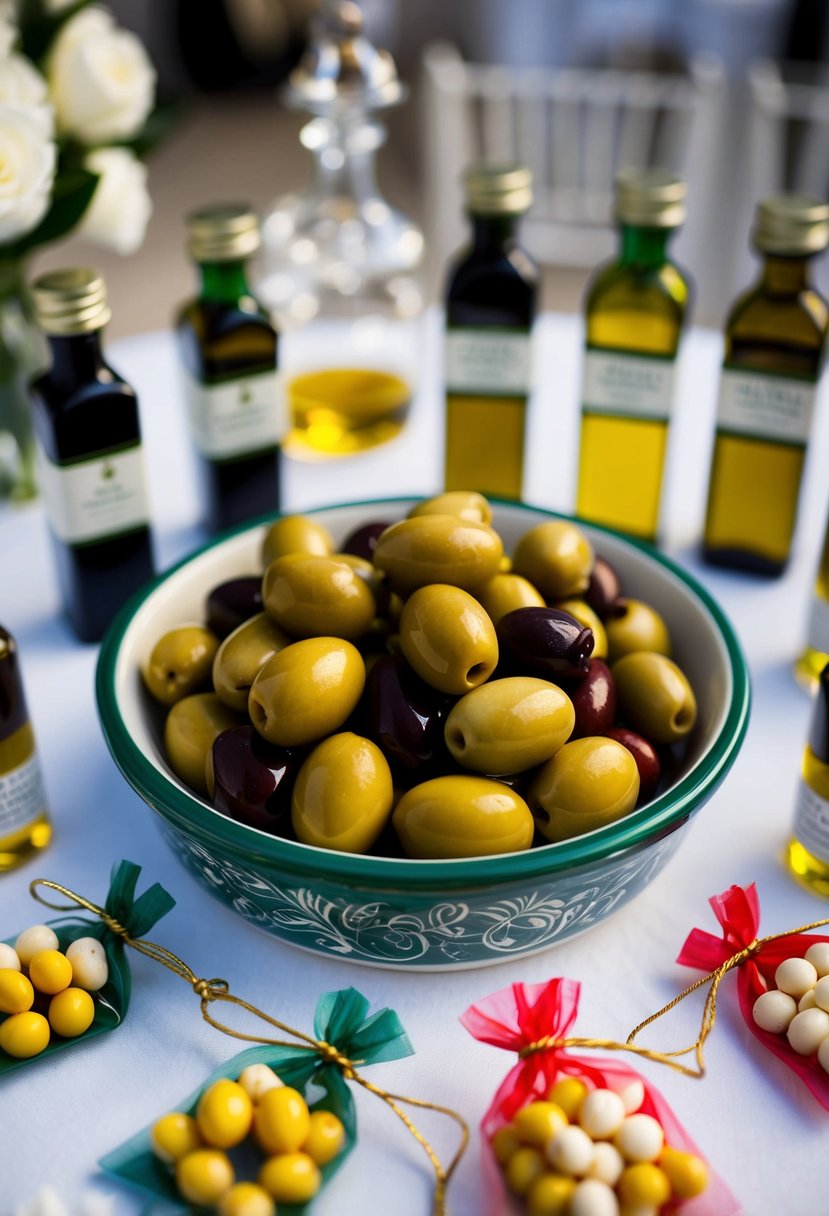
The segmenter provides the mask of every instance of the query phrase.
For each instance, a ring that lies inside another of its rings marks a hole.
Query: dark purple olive
[[[575,685],[567,690],[574,707],[576,719],[571,739],[607,734],[616,719],[616,686],[611,670],[603,660],[594,658],[590,660],[588,673]]]
[[[628,729],[620,727],[612,727],[603,732],[610,738],[615,740],[627,748],[633,756],[639,771],[640,780],[639,805],[649,801],[655,792],[660,780],[662,769],[659,757],[653,746],[642,736]]]
[[[245,576],[225,582],[213,588],[207,597],[205,614],[208,626],[222,640],[245,621],[263,611],[262,588],[262,576]]]
[[[390,526],[388,522],[375,521],[366,524],[353,531],[347,538],[339,551],[360,557],[372,562],[377,539],[380,535],[384,531]]]
[[[365,694],[368,722],[366,734],[380,747],[395,772],[407,779],[416,774],[419,781],[439,770],[452,764],[444,740],[444,724],[455,699],[430,687],[415,674],[401,656],[389,655],[376,660],[368,674]]]
[[[580,677],[588,671],[588,662],[594,646],[594,634],[568,613],[558,609],[546,607],[526,607],[516,609],[506,614],[497,624],[496,631],[500,652],[517,664],[528,674],[555,680],[562,677]]]
[[[620,580],[613,566],[601,557],[596,557],[595,562],[584,598],[600,618],[604,619],[609,616],[615,615],[619,608],[619,603],[622,594]]]
[[[252,726],[244,725],[223,731],[214,741],[212,750],[213,804],[216,809],[241,823],[273,833],[278,832],[290,823],[291,794],[304,754],[273,745],[264,740]]]

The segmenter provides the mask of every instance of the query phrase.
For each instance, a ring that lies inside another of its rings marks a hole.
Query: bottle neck
[[[658,268],[667,262],[667,245],[674,232],[672,228],[663,228],[645,227],[622,223],[620,227],[620,259],[623,264],[649,268]]]
[[[51,356],[51,378],[57,382],[73,383],[93,380],[105,364],[101,347],[101,329],[92,332],[73,335],[47,335]]]
[[[250,295],[250,289],[247,280],[247,260],[234,260],[233,261],[205,262],[199,264],[201,284],[200,291],[201,298],[211,302],[231,305],[236,303],[244,296]]]
[[[785,256],[765,254],[761,280],[762,288],[767,295],[778,297],[796,296],[810,286],[810,259],[805,256]]]
[[[488,215],[484,216],[470,213],[472,228],[474,249],[481,252],[499,250],[517,239],[517,230],[520,217],[515,215],[499,216]]]
[[[375,178],[376,153],[385,141],[385,131],[381,124],[361,116],[337,120],[321,117],[314,118],[300,131],[300,141],[312,154],[314,165],[314,179],[313,194],[319,198],[337,198],[353,200],[361,204],[379,196]]]

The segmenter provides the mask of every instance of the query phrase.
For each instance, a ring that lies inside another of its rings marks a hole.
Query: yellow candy
[[[151,1130],[151,1144],[153,1152],[161,1161],[172,1164],[203,1146],[196,1122],[190,1115],[178,1112],[171,1112],[158,1119]]]
[[[667,1174],[657,1166],[649,1162],[640,1162],[628,1166],[624,1169],[618,1183],[618,1194],[623,1204],[649,1206],[658,1208],[670,1198],[671,1186]]]
[[[48,1020],[52,1029],[62,1037],[71,1038],[81,1035],[90,1027],[94,1019],[95,1009],[94,1002],[87,991],[74,987],[69,987],[55,995],[50,1002],[48,1013]]]
[[[225,1153],[212,1149],[198,1149],[180,1158],[175,1165],[176,1182],[180,1193],[190,1204],[207,1205],[217,1204],[231,1188],[235,1180],[234,1168]]]
[[[291,1087],[283,1086],[264,1093],[254,1111],[254,1132],[263,1150],[269,1154],[297,1152],[307,1139],[310,1129],[310,1115],[303,1096]]]
[[[35,989],[45,994],[54,995],[69,987],[72,981],[72,964],[60,951],[52,949],[43,949],[34,954],[29,963],[29,977]]]
[[[527,1195],[528,1212],[530,1216],[566,1216],[572,1195],[576,1187],[576,1179],[551,1173],[546,1173],[539,1177],[532,1185]]]
[[[666,1146],[659,1157],[658,1164],[667,1176],[674,1196],[681,1199],[693,1198],[702,1193],[708,1186],[708,1169],[704,1160],[693,1154]]]
[[[563,1077],[552,1086],[547,1095],[548,1101],[555,1103],[561,1108],[569,1120],[573,1120],[582,1101],[588,1091],[588,1087],[581,1079],[574,1077]]]
[[[196,1122],[200,1133],[207,1144],[217,1148],[229,1148],[239,1144],[247,1135],[253,1122],[253,1106],[250,1096],[238,1082],[222,1078],[209,1087],[200,1097],[195,1114]]]
[[[277,1203],[305,1203],[315,1196],[321,1186],[321,1175],[318,1167],[308,1154],[300,1152],[287,1152],[270,1158],[263,1164],[258,1177],[259,1183]]]
[[[513,1126],[509,1124],[495,1131],[491,1142],[494,1155],[499,1164],[504,1166],[512,1155],[519,1147],[520,1142]]]
[[[269,1194],[257,1184],[248,1182],[235,1183],[220,1201],[218,1209],[219,1216],[275,1216],[276,1212],[275,1204]]]
[[[0,1012],[14,1014],[28,1011],[32,1006],[34,999],[34,992],[31,982],[18,971],[11,968],[2,968],[0,972]]]
[[[512,1125],[518,1138],[522,1143],[542,1147],[559,1131],[568,1124],[567,1116],[561,1107],[551,1101],[536,1101],[527,1105],[515,1115]]]
[[[324,1166],[340,1153],[345,1142],[345,1129],[340,1119],[331,1112],[321,1110],[310,1113],[310,1129],[307,1137],[302,1146],[302,1151],[309,1155],[318,1166]]]
[[[517,1194],[522,1196],[527,1194],[534,1182],[548,1170],[547,1164],[538,1149],[530,1146],[521,1146],[512,1154],[505,1167],[505,1176],[508,1186]]]
[[[9,1017],[0,1024],[0,1048],[8,1054],[16,1058],[28,1058],[40,1054],[48,1045],[50,1038],[50,1028],[47,1019],[37,1012],[20,1012]]]

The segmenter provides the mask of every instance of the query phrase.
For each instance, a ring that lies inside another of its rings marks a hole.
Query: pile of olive
[[[318,846],[350,852],[376,851],[420,858],[465,857],[514,851],[566,839],[612,822],[652,797],[663,776],[663,762],[694,727],[697,706],[689,682],[670,657],[671,641],[666,623],[650,605],[623,595],[617,574],[572,522],[552,519],[528,530],[507,559],[484,497],[456,491],[419,504],[397,523],[371,521],[346,538],[339,553],[329,532],[310,517],[281,517],[266,531],[261,552],[265,573],[218,585],[208,594],[205,624],[182,626],[159,638],[143,674],[149,691],[168,709],[164,732],[167,757],[178,777],[220,811],[247,824]]]

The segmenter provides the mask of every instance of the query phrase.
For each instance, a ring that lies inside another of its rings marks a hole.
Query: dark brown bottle
[[[34,736],[27,709],[19,667],[15,639],[0,625],[0,872],[11,869],[48,844],[52,834]]]
[[[134,390],[104,361],[100,335],[110,316],[104,282],[94,270],[72,269],[45,274],[32,285],[38,322],[48,338],[52,365],[31,383],[31,397],[37,445],[38,483],[47,515],[64,607],[75,632],[82,641],[99,641],[119,607],[154,573],[148,502],[137,398]]]
[[[280,444],[285,428],[285,410],[278,373],[278,337],[262,305],[253,297],[247,282],[246,263],[261,244],[257,216],[246,206],[225,205],[206,208],[188,216],[189,250],[201,273],[200,295],[182,306],[175,323],[191,432],[202,482],[207,524],[213,532],[277,510],[280,502]]]

